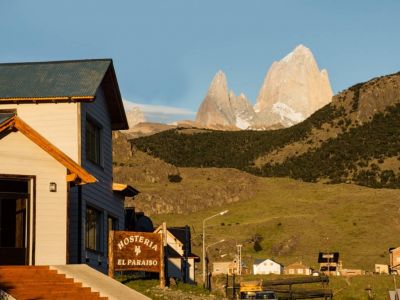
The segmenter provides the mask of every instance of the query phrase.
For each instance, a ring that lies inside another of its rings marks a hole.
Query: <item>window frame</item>
[[[102,147],[103,137],[102,139],[103,132],[103,128],[100,123],[93,118],[88,115],[86,118],[85,127],[85,154],[86,160],[96,165],[101,166],[103,165],[103,151]]]
[[[86,250],[98,253],[102,253],[102,245],[103,223],[103,215],[102,211],[99,210],[92,206],[88,205],[87,207],[86,205],[86,211],[85,234],[85,246]],[[94,221],[95,225],[95,226],[91,228],[94,230],[94,234],[91,235],[89,223],[89,222]],[[95,219],[91,220],[90,219],[88,212],[90,211],[94,212]]]

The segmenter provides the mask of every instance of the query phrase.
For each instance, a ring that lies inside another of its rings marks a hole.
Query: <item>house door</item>
[[[29,195],[28,190],[29,182],[26,180],[10,180],[0,179],[0,265],[21,265],[28,264],[28,242],[29,206]]]

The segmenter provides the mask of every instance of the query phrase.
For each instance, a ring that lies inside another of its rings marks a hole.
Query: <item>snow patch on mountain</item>
[[[243,129],[243,130],[248,128],[252,125],[247,120],[243,119],[238,116],[237,118],[236,116],[236,122],[235,126],[239,128],[239,129]]]
[[[292,124],[293,125],[302,121],[305,119],[302,113],[294,111],[291,107],[284,103],[280,102],[277,102],[273,104],[272,108],[272,112],[276,114],[280,117],[282,121],[289,120]]]

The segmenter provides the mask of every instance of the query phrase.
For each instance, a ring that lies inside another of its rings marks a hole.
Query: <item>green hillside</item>
[[[273,258],[285,265],[299,260],[318,269],[317,256],[319,251],[339,251],[344,268],[359,268],[373,272],[375,263],[389,264],[388,248],[400,246],[399,234],[400,230],[399,214],[400,208],[400,190],[382,189],[378,190],[349,184],[328,185],[317,183],[306,183],[289,179],[279,179],[263,178],[255,196],[250,199],[224,205],[189,214],[164,214],[151,216],[156,224],[166,221],[168,226],[180,226],[189,224],[192,228],[194,252],[201,255],[201,236],[203,219],[229,208],[228,214],[214,218],[207,222],[206,243],[210,244],[226,238],[226,241],[209,248],[213,260],[222,260],[219,255],[228,254],[226,258],[234,256],[236,243],[243,243],[243,256],[248,266],[257,258]]]
[[[379,187],[400,188],[400,178],[397,174],[399,170],[385,169],[383,165],[385,159],[393,157],[400,159],[399,155],[400,151],[400,105],[399,104],[388,108],[385,113],[379,113],[375,115],[372,121],[360,126],[349,129],[334,139],[329,139],[318,148],[297,157],[290,157],[284,163],[276,165],[265,165],[259,173],[264,176],[289,176],[306,181],[316,181],[321,178],[327,178],[333,183],[345,182],[347,180],[349,173],[353,173],[352,177],[357,184],[381,188]],[[376,163],[369,166],[369,162],[376,159]]]
[[[327,105],[303,122],[289,128],[270,131],[227,131],[201,130],[197,133],[187,134],[184,133],[185,128],[179,128],[162,132],[151,136],[143,137],[132,140],[133,145],[139,149],[152,155],[160,158],[167,162],[180,167],[230,167],[254,172],[252,165],[254,160],[261,155],[302,139],[308,135],[313,128],[320,128],[322,124],[329,122],[341,115],[343,111],[335,108],[333,105]]]
[[[254,131],[239,131],[235,132],[213,131],[190,134],[181,133],[179,129],[170,130],[152,136],[135,139],[131,142],[139,149],[179,167],[228,167],[240,169],[258,175],[272,177],[289,177],[311,182],[326,179],[331,183],[347,182],[351,175],[351,181],[361,185],[373,187],[379,187],[400,188],[400,178],[397,170],[393,170],[392,166],[385,168],[385,159],[398,156],[400,149],[400,104],[388,108],[384,113],[375,114],[371,121],[359,126],[345,128],[344,122],[335,122],[343,127],[342,132],[335,138],[329,138],[321,143],[319,147],[313,147],[303,155],[287,157],[283,163],[267,164],[260,168],[254,166],[254,161],[261,155],[283,147],[288,144],[294,143],[302,139],[309,134],[312,128],[320,128],[322,123],[328,123],[344,113],[331,105],[326,106],[304,122],[287,129],[260,132]]]

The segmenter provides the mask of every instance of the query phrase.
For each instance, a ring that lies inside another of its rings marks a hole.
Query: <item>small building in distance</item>
[[[389,274],[389,265],[383,264],[375,264],[375,273],[380,274]]]
[[[326,275],[338,275],[341,273],[339,273],[341,269],[341,263],[339,260],[339,252],[328,252],[330,253],[324,252],[320,252],[318,256],[318,262],[320,266],[320,272],[325,274]]]
[[[312,273],[312,269],[309,267],[303,264],[301,263],[303,262],[296,262],[294,263],[289,265],[284,268],[284,274],[293,275],[311,275]]]
[[[238,265],[236,261],[234,260],[232,261],[225,261],[213,262],[212,275],[216,275],[225,274],[229,275],[238,274]]]
[[[199,257],[191,252],[191,234],[189,225],[182,227],[171,227],[167,228],[167,246],[165,254],[167,258],[168,263],[167,268],[167,276],[189,283],[195,283],[195,264],[200,261]],[[163,229],[161,224],[154,232],[157,233],[162,233]]]
[[[282,274],[284,266],[281,264],[274,261],[270,259],[256,259],[254,264],[253,265],[253,273],[254,275],[261,274]]]
[[[393,248],[389,249],[390,264],[389,265],[390,269],[390,273],[400,274],[400,247],[396,247],[398,248]]]

